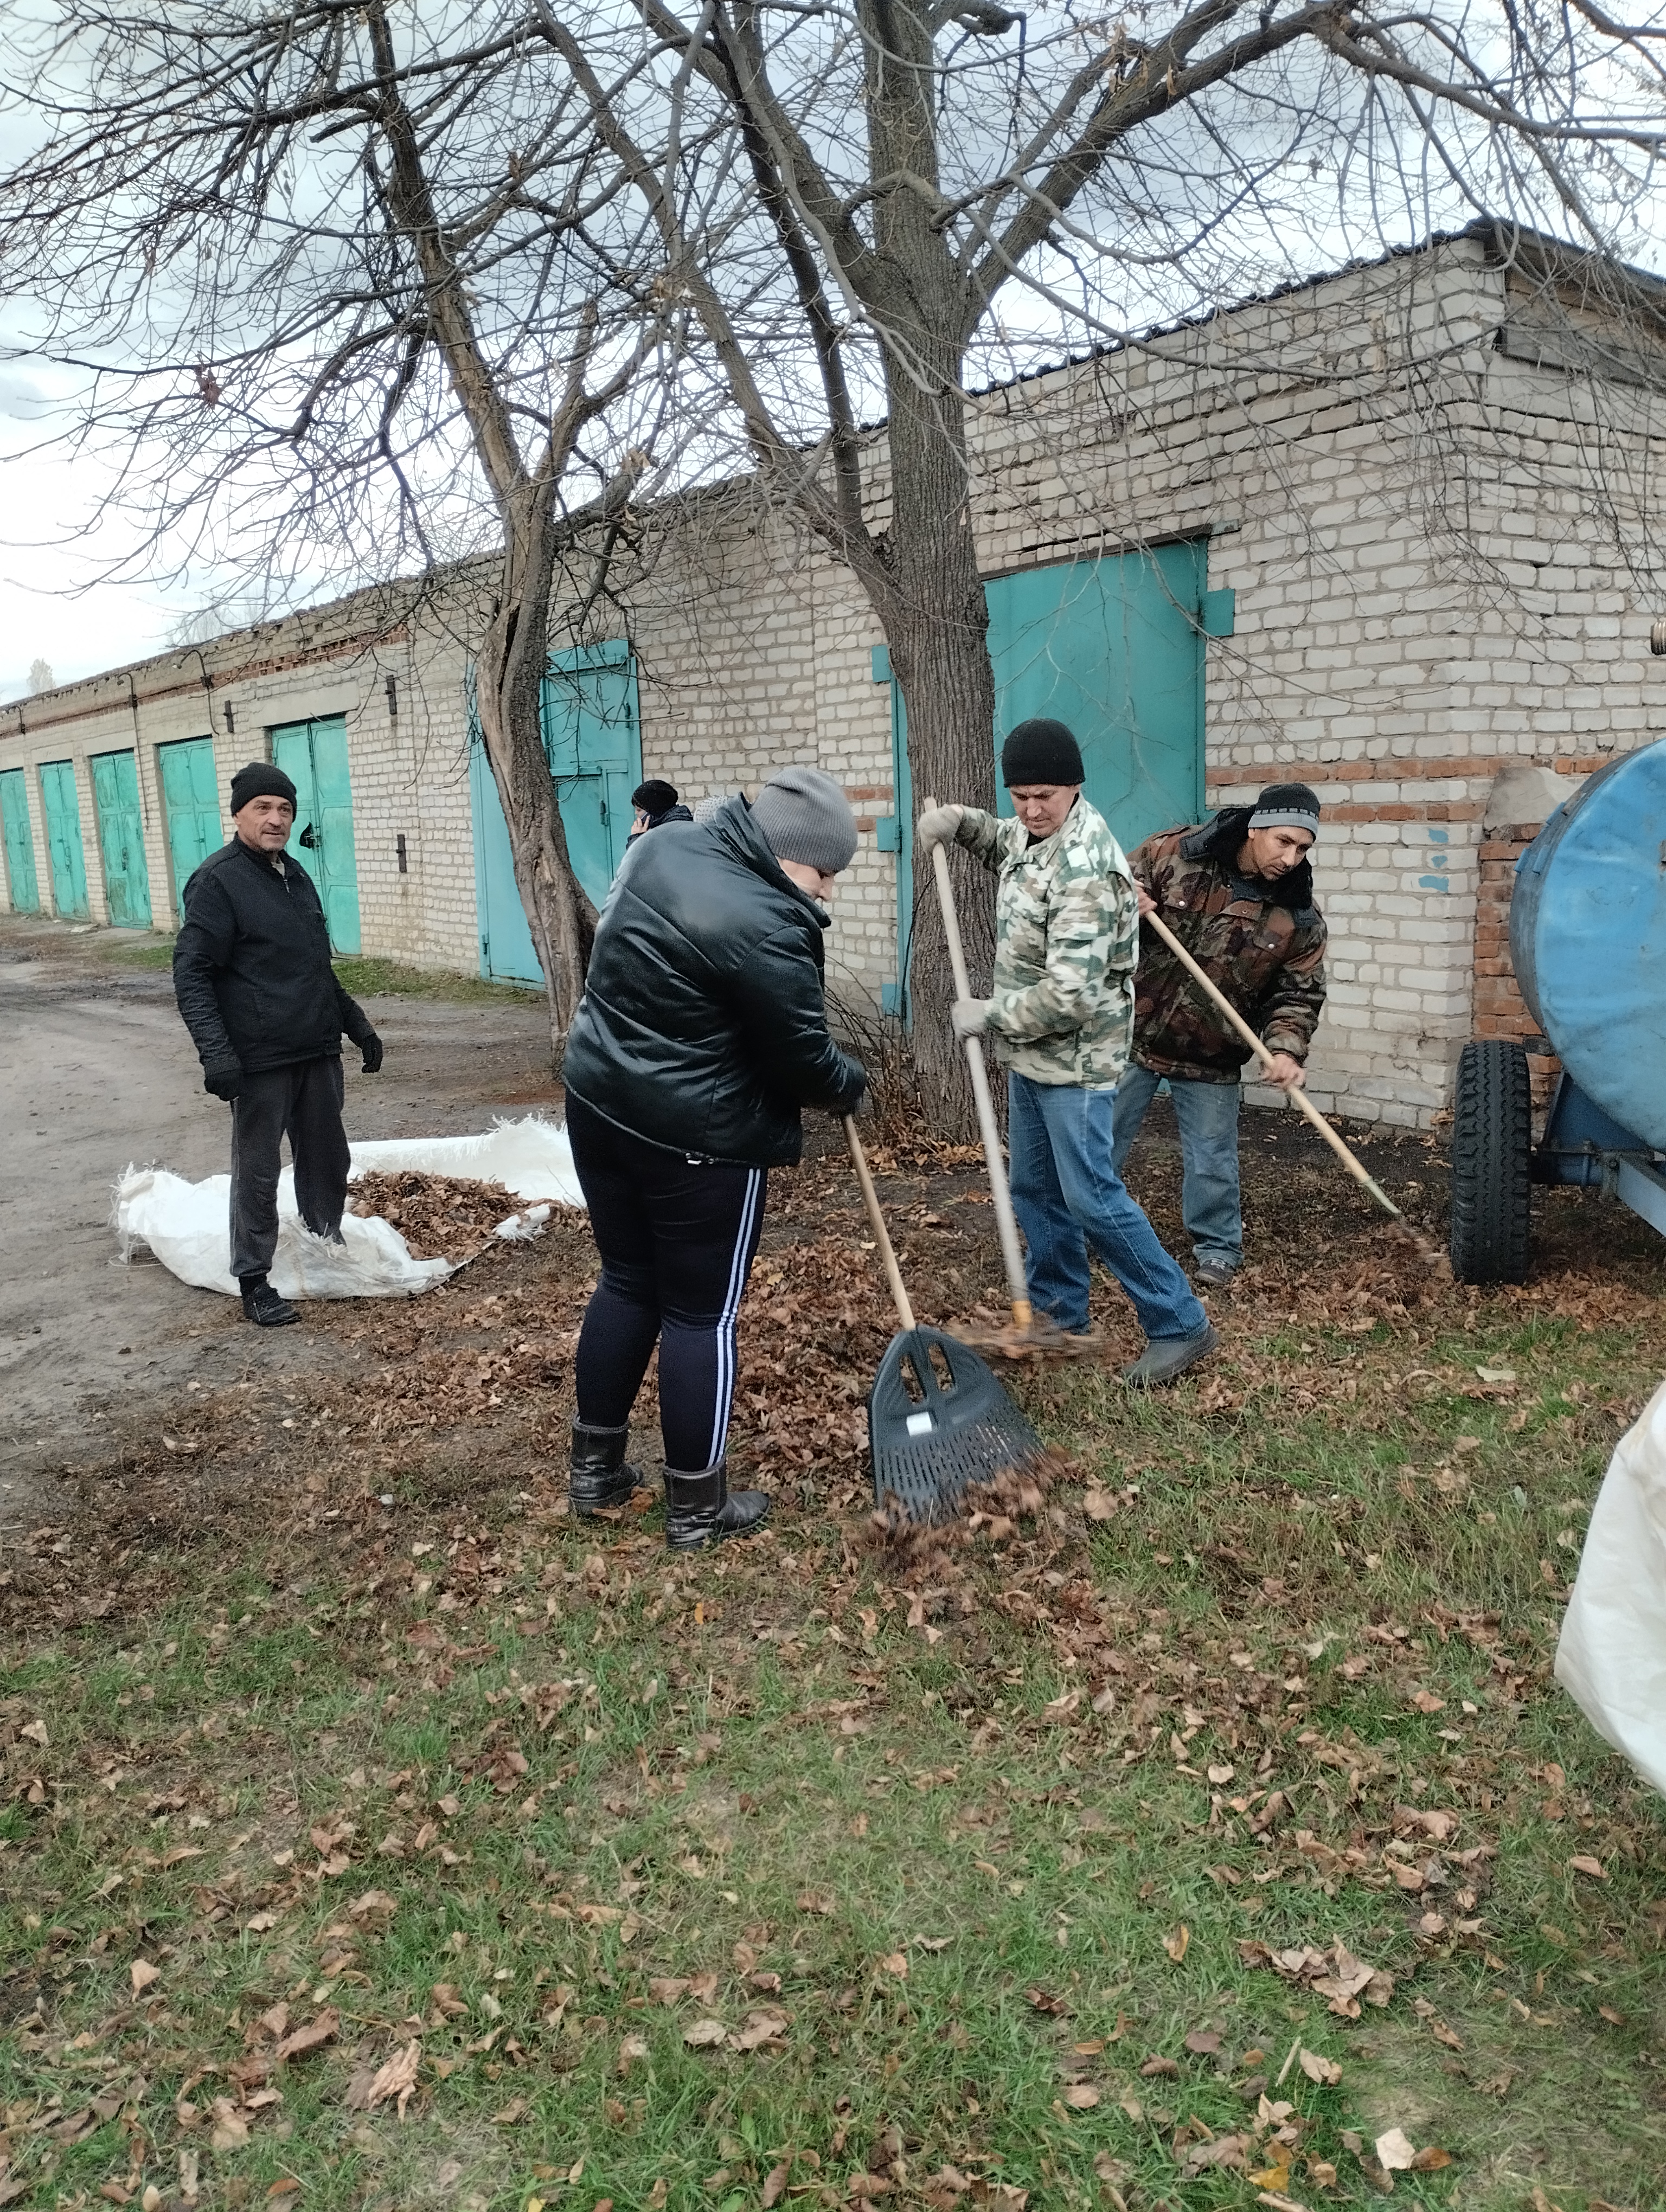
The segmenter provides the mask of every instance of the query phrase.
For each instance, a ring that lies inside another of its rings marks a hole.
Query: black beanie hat
[[[295,786],[287,775],[269,763],[249,763],[234,774],[230,785],[230,812],[234,816],[252,799],[264,794],[287,799],[293,811],[298,800]]]
[[[1031,718],[1016,726],[1006,738],[1001,750],[1001,771],[1005,786],[1046,785],[1079,786],[1085,779],[1080,749],[1072,731],[1060,720],[1049,718]]]
[[[639,785],[632,794],[632,805],[653,816],[661,813],[678,804],[678,795],[676,788],[663,780],[648,779]]]
[[[1285,826],[1308,830],[1317,838],[1322,804],[1311,788],[1298,781],[1266,786],[1255,803],[1248,825],[1250,830]]]

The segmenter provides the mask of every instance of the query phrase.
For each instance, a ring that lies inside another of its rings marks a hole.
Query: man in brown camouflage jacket
[[[1156,911],[1274,1054],[1266,1078],[1286,1089],[1304,1084],[1304,1062],[1325,998],[1325,924],[1315,903],[1309,851],[1317,835],[1321,804],[1308,786],[1268,786],[1253,807],[1225,808],[1207,824],[1154,834],[1128,856],[1143,915]],[[1237,1153],[1239,1071],[1251,1054],[1172,952],[1150,930],[1141,929],[1132,1059],[1116,1093],[1114,1166],[1119,1177],[1158,1083],[1168,1080],[1183,1150],[1183,1213],[1195,1250],[1194,1278],[1201,1288],[1222,1287],[1242,1261],[1243,1242]]]

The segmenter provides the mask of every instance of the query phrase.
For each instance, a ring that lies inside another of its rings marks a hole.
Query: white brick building
[[[1499,772],[1528,761],[1572,776],[1666,732],[1666,660],[1650,654],[1650,623],[1666,611],[1666,559],[1654,544],[1653,474],[1666,459],[1666,353],[1574,294],[1580,271],[1478,230],[980,395],[973,428],[975,508],[1005,720],[1072,696],[1099,734],[1090,759],[1124,840],[1290,775],[1314,782],[1327,806],[1316,872],[1332,934],[1331,995],[1312,1059],[1314,1095],[1353,1115],[1420,1125],[1444,1103],[1458,1047],[1493,1003],[1475,996],[1481,821]],[[11,902],[76,909],[64,836],[71,785],[90,920],[134,900],[115,828],[125,751],[154,923],[173,926],[177,837],[163,784],[186,759],[164,749],[210,739],[221,803],[233,768],[302,726],[344,734],[362,949],[447,967],[505,969],[515,917],[493,872],[483,778],[470,774],[465,672],[478,571],[449,579],[441,601],[398,586],[0,708],[0,784]],[[864,827],[856,865],[840,889],[829,961],[845,985],[876,1000],[895,988],[911,876],[896,825],[900,766],[879,627],[855,582],[742,481],[659,512],[616,603],[567,646],[613,652],[617,762],[570,788],[607,814],[628,769],[667,776],[687,798],[757,782],[785,760],[812,758],[843,781]],[[885,500],[883,440],[871,452],[875,505]]]

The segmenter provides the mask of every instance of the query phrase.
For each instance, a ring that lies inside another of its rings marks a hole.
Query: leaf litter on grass
[[[793,1235],[763,1255],[745,1340],[754,1397],[737,1408],[737,1468],[769,1470],[780,1500],[775,1533],[752,1551],[670,1562],[656,1535],[629,1520],[574,1530],[540,1467],[541,1439],[560,1438],[572,1336],[593,1265],[581,1232],[494,1261],[490,1275],[404,1308],[344,1309],[325,1319],[368,1355],[350,1397],[338,1385],[295,1392],[296,1428],[283,1434],[252,1526],[246,1499],[216,1498],[216,1465],[279,1423],[243,1398],[192,1411],[203,1444],[181,1485],[178,1459],[134,1454],[100,1522],[39,1533],[11,1560],[5,1597],[55,1633],[108,1638],[147,1577],[146,1602],[196,1604],[189,1553],[168,1553],[180,1512],[204,1499],[228,1570],[318,1592],[218,1606],[216,1679],[243,1686],[197,1693],[187,1756],[145,1734],[150,1706],[103,1721],[64,1748],[38,1699],[15,1713],[8,1785],[34,1820],[64,1826],[113,1813],[138,1771],[234,1773],[277,1715],[242,1648],[293,1649],[362,1686],[345,1698],[342,1753],[324,1756],[319,1774],[403,1774],[412,1757],[377,1759],[413,1702],[429,1717],[420,1780],[388,1782],[378,1818],[360,1809],[366,1791],[334,1787],[270,1838],[267,1856],[299,1851],[277,1880],[198,1883],[205,1925],[249,1929],[289,1966],[266,1983],[259,2013],[295,1982],[295,1946],[310,1899],[361,1868],[459,1899],[522,1895],[556,1942],[612,1946],[565,1964],[543,2039],[510,2004],[506,2026],[464,1976],[450,2045],[425,2029],[434,2078],[378,2100],[421,2130],[477,2080],[484,2115],[508,2112],[517,2081],[558,2095],[599,2060],[611,2082],[623,2024],[647,2019],[591,1978],[602,1960],[620,1991],[627,1916],[658,1980],[693,1987],[699,1958],[665,1948],[671,1933],[726,1911],[722,1884],[747,1899],[713,1837],[763,1822],[748,1867],[789,1869],[784,1923],[808,1932],[809,1949],[773,1954],[748,1936],[752,1969],[792,1991],[777,2016],[714,1979],[697,2015],[721,2029],[684,2062],[719,2077],[731,2066],[827,2068],[889,1984],[932,2013],[925,1962],[903,1978],[833,1967],[825,1983],[791,1962],[818,1956],[866,1897],[860,1856],[884,1831],[933,1880],[948,1880],[949,1852],[964,1852],[965,1898],[957,1917],[1000,1911],[1062,1964],[1079,1938],[1061,1921],[1061,1951],[1035,1869],[1063,1854],[1058,1911],[1092,1926],[1107,1881],[1126,1895],[1122,2004],[1157,2020],[1164,2000],[1143,1960],[1156,1953],[1164,1977],[1225,1978],[1253,2015],[1261,1983],[1357,2034],[1353,2014],[1329,2013],[1337,1984],[1366,1972],[1392,1976],[1393,1996],[1360,2022],[1392,2024],[1442,2050],[1444,2020],[1410,1986],[1440,1990],[1446,1964],[1502,1974],[1530,2017],[1578,2021],[1577,1986],[1565,1974],[1580,1957],[1600,1976],[1628,1972],[1617,1916],[1649,1862],[1649,1831],[1535,1737],[1554,1695],[1546,1670],[1555,1595],[1537,1572],[1528,1530],[1510,1540],[1524,1571],[1508,1602],[1472,1565],[1434,1577],[1432,1539],[1474,1529],[1474,1502],[1457,1506],[1420,1472],[1462,1459],[1473,1472],[1456,1496],[1495,1499],[1528,1434],[1599,1461],[1635,1385],[1569,1372],[1560,1340],[1531,1340],[1558,1300],[1647,1340],[1652,1319],[1626,1286],[1575,1271],[1527,1286],[1537,1306],[1402,1280],[1390,1254],[1271,1267],[1230,1301],[1232,1352],[1220,1373],[1170,1401],[1125,1408],[1106,1383],[1025,1375],[1025,1406],[1091,1473],[1091,1493],[1070,1473],[1033,1497],[992,1499],[942,1558],[864,1536],[865,1456],[857,1436],[869,1363],[890,1331],[858,1218],[830,1223],[807,1176],[782,1210]],[[850,1785],[860,1820],[839,1821],[853,1856],[830,1875],[770,1824],[771,1782],[749,1778],[754,1812],[687,1827],[623,1880],[646,1886],[620,1899],[593,1881],[584,1856],[550,1851],[546,1826],[575,1804],[575,1844],[606,1798],[666,1818],[696,1796],[703,1777],[752,1736],[817,1752],[834,1792]],[[1572,1855],[1606,1869],[1578,1869],[1597,1922],[1553,1954],[1560,1996],[1533,1986],[1547,1954],[1517,1876],[1493,1899],[1500,1836],[1542,1832],[1559,1874]],[[295,2068],[294,2097],[317,2074],[373,2067],[362,2088],[423,2040],[398,2031],[413,1998],[443,1979],[437,1958],[403,1995],[396,1984],[356,2011],[350,2053],[325,2039]],[[1279,2168],[1286,2090],[1270,2096],[1273,2118],[1256,2128],[1202,2106],[1208,2134],[1135,2134],[1147,2186],[1165,2174],[1237,2169],[1208,2146],[1241,2135]],[[959,1295],[996,1281],[983,1216],[947,1194],[925,1201],[952,1230],[908,1230],[914,1264],[939,1237]],[[945,2108],[963,2115],[933,2152],[969,2188],[997,2185],[981,2150],[1033,2158],[1024,2129],[986,2134],[952,2094]],[[276,2081],[225,2082],[206,2126],[244,2141],[216,2156],[243,2155],[268,2139],[282,2107],[246,2099]],[[1310,1486],[1291,1458],[1267,1454],[1256,1409],[1278,1407],[1278,1434],[1344,1480],[1347,1509],[1307,1519],[1297,1510]],[[423,1504],[421,1472],[451,1431],[499,1438],[494,1462],[471,1446],[471,1486]],[[1057,2083],[1059,2129],[1135,2126],[1102,2076]],[[1355,1533],[1354,1498],[1421,1542],[1387,1589],[1365,1560],[1393,1548],[1363,1522]],[[1094,1983],[1059,1973],[1029,1984],[1057,1997],[1059,2034],[1080,2041]],[[1300,2154],[1371,2181],[1323,2114],[1304,2117]],[[183,1880],[152,1844],[115,1870],[133,1886]],[[1231,2056],[1192,2051],[1177,2036],[1158,2087]],[[1465,1357],[1479,1315],[1511,1337],[1509,1359]],[[158,1989],[188,2005],[197,1966],[161,1953]],[[930,2043],[901,2027],[909,2075],[934,2079]],[[1377,1439],[1394,1438],[1381,1464],[1420,1472],[1411,1498],[1378,1475]],[[1235,1956],[1243,1942],[1302,1962],[1286,1974]],[[1366,2160],[1408,2106],[1354,2130]],[[394,1913],[329,1923],[386,1942]],[[633,2066],[650,2085],[666,2060],[654,2035]],[[1338,2086],[1296,2061],[1303,2095],[1335,2097]],[[1371,2097],[1375,2063],[1347,2069],[1343,2094]],[[1297,2160],[1284,2163],[1298,2197],[1329,2185]],[[874,1927],[870,1963],[919,1921]],[[960,1806],[942,1841],[929,1810],[939,1795]],[[1163,1957],[1164,1932],[1190,1929],[1183,1963]],[[1145,1835],[1162,1833],[1149,1875],[1133,1864]],[[614,1685],[623,1656],[638,1662],[628,1702]],[[1485,1429],[1480,1449],[1459,1454],[1453,1436]],[[396,1481],[404,1504],[391,1520],[379,1497]],[[697,1857],[702,1879],[655,1870]],[[1201,1542],[1195,1508],[1207,1498],[1212,1527]],[[916,1832],[886,1808],[917,1805]],[[521,1868],[532,1849],[545,1871]]]

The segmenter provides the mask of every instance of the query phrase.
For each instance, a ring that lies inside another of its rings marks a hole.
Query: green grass
[[[416,1425],[370,1469],[298,1419],[277,1491],[252,1458],[213,1528],[129,1517],[67,1555],[35,1547],[93,1590],[120,1553],[125,1601],[107,1620],[40,1617],[7,1648],[8,1797],[0,1827],[0,1955],[9,1961],[0,2082],[20,2202],[92,2205],[101,2185],[173,2194],[194,2156],[204,2208],[257,2204],[289,2176],[313,2208],[753,2207],[781,2164],[800,2204],[860,2203],[860,2173],[879,2170],[881,2207],[981,2205],[1240,2208],[1264,2187],[1309,2208],[1376,2203],[1359,2155],[1394,2127],[1452,2162],[1395,2176],[1395,2201],[1481,2212],[1666,2204],[1662,1808],[1590,1732],[1549,1679],[1560,1598],[1614,1436],[1659,1362],[1637,1317],[1560,1318],[1454,1294],[1415,1328],[1269,1316],[1219,1375],[1144,1402],[1078,1369],[1019,1385],[1045,1431],[1078,1453],[1093,1487],[1063,1486],[1019,1528],[910,1563],[866,1548],[860,1517],[791,1507],[756,1544],[673,1560],[649,1521],[573,1527],[545,1487],[496,1486],[476,1444],[461,1487]],[[1340,1942],[1395,1984],[1355,2021],[1244,1951]],[[263,2015],[282,2003],[290,2030],[333,2008],[334,2039],[259,2080]],[[415,2041],[422,2051],[410,2110],[355,2108],[351,2084]],[[691,2045],[687,2030],[784,2015],[760,2048]],[[1247,2133],[1250,2172],[1198,2154]],[[1444,1813],[1456,1827],[1437,1844],[1415,1817]],[[1472,1397],[1478,1365],[1517,1379]]]
[[[498,982],[447,971],[422,969],[389,959],[344,956],[331,963],[344,988],[356,998],[380,996],[410,997],[464,1004],[530,1004],[542,998],[538,988]],[[101,943],[100,947],[112,963],[140,970],[170,969],[173,956],[171,941],[136,945]]]
[[[541,988],[494,981],[447,971],[416,968],[387,958],[346,957],[336,958],[332,964],[343,987],[356,997],[401,996],[425,998],[454,1003],[533,1003],[542,999]]]

